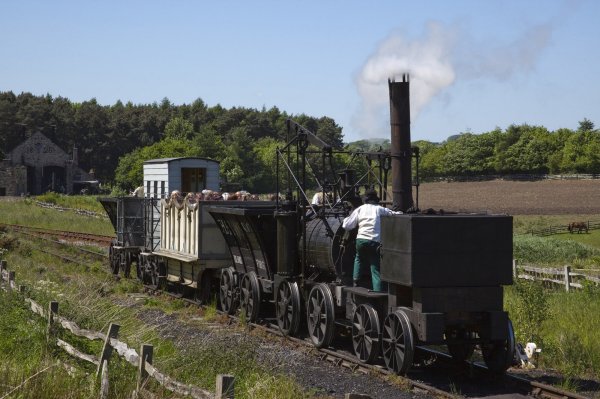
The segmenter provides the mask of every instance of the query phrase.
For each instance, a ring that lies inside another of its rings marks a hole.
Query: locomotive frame
[[[515,346],[512,325],[502,305],[504,285],[512,284],[512,218],[506,215],[460,214],[430,211],[421,213],[413,202],[411,164],[415,157],[418,172],[418,149],[410,147],[409,87],[408,76],[400,82],[389,81],[392,135],[391,152],[351,153],[351,161],[364,160],[364,173],[357,179],[348,166],[335,169],[335,154],[348,152],[332,148],[307,129],[288,119],[288,143],[277,151],[277,192],[285,187],[285,197],[270,201],[213,201],[194,205],[209,213],[213,220],[194,225],[194,229],[219,229],[229,254],[207,263],[207,256],[184,256],[164,249],[156,250],[148,245],[149,228],[144,228],[145,242],[137,251],[138,278],[155,287],[171,284],[205,302],[216,292],[220,309],[232,315],[239,309],[250,322],[274,312],[281,333],[292,336],[306,333],[317,348],[330,346],[339,327],[351,331],[353,351],[359,360],[368,364],[381,359],[392,372],[404,374],[412,367],[416,345],[444,344],[456,360],[468,360],[478,344],[490,372],[503,373],[511,364]],[[387,181],[390,170],[392,177],[393,207],[405,214],[382,217],[381,278],[386,286],[383,292],[373,292],[367,279],[355,288],[352,283],[355,232],[345,232],[340,225],[353,208],[363,204],[358,192],[361,187],[375,188],[388,205]],[[128,256],[133,258],[136,250],[119,231],[119,223],[110,218],[117,232],[119,256],[111,255],[112,271],[128,271]],[[181,220],[193,220],[187,205],[171,204],[162,199],[161,227],[174,212]],[[320,186],[324,202],[320,207],[310,204],[306,188],[316,183]],[[155,199],[140,199],[148,220]],[[190,226],[175,231],[189,239]],[[311,165],[311,159],[321,161],[320,169]],[[165,211],[165,206],[177,206],[177,210]],[[146,220],[146,226],[157,222]]]

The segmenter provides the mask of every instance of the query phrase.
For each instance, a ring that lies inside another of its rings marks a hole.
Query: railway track
[[[490,392],[505,397],[532,397],[544,399],[590,399],[580,394],[571,392],[521,376],[515,375],[509,372],[501,376],[491,376],[485,364],[474,361],[468,361],[458,364],[446,353],[434,349],[418,346],[416,355],[435,364],[422,367],[406,376],[396,376],[402,385],[421,392],[426,392],[436,397],[453,398],[475,397],[491,396]],[[287,340],[300,347],[322,360],[358,373],[385,376],[396,375],[382,365],[361,363],[354,355],[347,351],[330,348],[315,348],[308,338],[290,337],[284,337],[276,325],[267,319],[256,323],[246,323],[250,327]],[[162,292],[169,296],[180,299],[193,305],[202,306],[198,301],[184,297],[180,294],[145,286],[150,292]],[[464,384],[460,382],[448,382],[449,370],[453,370],[460,379],[468,375],[468,383]],[[227,316],[229,320],[240,323],[240,319],[236,316],[229,315],[220,311],[216,311],[222,315]],[[467,385],[487,384],[486,388],[477,390]],[[433,371],[433,377],[427,375],[429,371]]]
[[[112,238],[105,236],[101,236],[85,233],[81,233],[44,229],[18,225],[0,224],[0,226],[4,226],[14,232],[18,234],[38,239],[61,246],[67,246],[77,251],[87,258],[102,261],[108,259],[108,254],[95,252],[74,244],[82,242],[98,245],[105,247],[109,245],[110,241],[106,242],[106,238]],[[37,248],[37,250],[68,262],[83,265],[87,265],[87,261],[83,260],[55,252],[47,248]]]
[[[87,233],[38,228],[34,227],[11,224],[0,224],[0,226],[3,226],[13,231],[25,233],[32,236],[45,237],[53,237],[72,242],[85,242],[103,246],[108,246],[114,238],[113,236],[106,236]]]

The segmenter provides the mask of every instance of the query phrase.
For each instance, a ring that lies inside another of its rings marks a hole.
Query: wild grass
[[[555,236],[543,237],[524,235],[514,236],[513,255],[520,263],[529,263],[539,265],[563,265],[567,264],[579,267],[587,267],[600,268],[600,248],[577,241],[573,239],[559,238]],[[600,235],[600,230],[593,233]]]
[[[305,391],[291,378],[271,371],[268,365],[262,364],[255,343],[242,329],[233,333],[234,343],[230,330],[226,335],[219,329],[210,328],[205,332],[202,327],[211,321],[201,317],[202,313],[199,309],[164,296],[129,295],[143,288],[136,281],[124,279],[117,281],[104,269],[58,262],[54,257],[37,251],[38,242],[21,240],[20,244],[4,256],[11,270],[16,272],[18,284],[27,284],[29,295],[46,308],[50,300],[59,300],[59,314],[85,328],[105,332],[111,322],[121,324],[119,338],[137,350],[143,342],[154,345],[154,364],[161,371],[183,382],[199,386],[210,391],[214,390],[216,375],[221,373],[232,374],[236,376],[236,398],[307,398],[312,396]],[[52,367],[39,375],[31,393],[21,392],[19,397],[54,398],[70,397],[77,398],[97,397],[97,388],[91,367],[74,360],[57,348],[45,344],[45,322],[23,307],[22,303],[9,306],[23,309],[10,318],[1,317],[5,330],[0,331],[0,337],[13,337],[7,342],[13,342],[12,348],[0,362],[0,392],[6,392],[28,376],[32,375],[58,360],[77,366],[80,376],[70,377],[62,367]],[[111,381],[111,397],[120,398],[130,397],[135,381],[136,368],[113,356],[110,366]],[[97,354],[101,351],[100,342],[91,342],[62,331],[58,335],[85,353]],[[168,339],[170,325],[175,320],[184,325],[193,321],[199,333],[189,336],[184,334],[176,340]],[[154,382],[149,382],[147,387],[159,397],[171,397]],[[29,354],[32,347],[40,354],[26,367],[21,366],[22,359]],[[32,322],[37,325],[34,338],[22,332],[27,330]],[[64,389],[52,386],[58,382],[69,388]],[[214,319],[213,310],[206,313]],[[35,397],[34,392],[46,392]]]
[[[34,197],[34,199],[66,208],[78,209],[91,211],[99,213],[104,213],[104,210],[102,206],[97,200],[97,196],[93,195],[82,195],[70,196],[53,192],[50,192]]]
[[[62,212],[52,209],[43,208],[37,205],[32,200],[27,199],[17,199],[13,201],[0,201],[0,222],[7,224],[16,224],[34,227],[59,230],[82,232],[103,235],[114,235],[114,230],[110,222],[107,218],[100,218],[80,215],[73,212]],[[74,197],[65,197],[68,198],[76,198]]]
[[[600,379],[600,287],[588,285],[582,290],[568,292],[545,288],[536,282],[516,281],[514,285],[505,289],[505,308],[509,313],[514,325],[517,341],[522,343],[535,342],[541,349],[540,366],[556,369],[563,373],[574,382],[576,378],[587,376]]]

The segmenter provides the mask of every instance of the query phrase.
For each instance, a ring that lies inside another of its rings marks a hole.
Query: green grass
[[[69,196],[52,192],[50,192],[34,197],[35,200],[49,203],[66,208],[79,209],[91,211],[103,214],[104,213],[104,209],[101,204],[96,200],[98,196],[92,195],[85,196],[83,195]]]
[[[17,246],[4,255],[10,270],[15,270],[18,284],[25,284],[31,297],[46,308],[51,300],[59,300],[59,313],[84,328],[105,332],[111,322],[121,324],[119,338],[137,350],[143,342],[154,345],[154,364],[162,372],[180,381],[214,391],[216,374],[233,374],[236,378],[236,398],[308,398],[312,395],[306,392],[291,378],[271,371],[268,365],[261,364],[255,342],[240,328],[234,345],[230,336],[209,327],[210,339],[187,342],[174,342],[161,336],[151,319],[165,313],[183,323],[192,323],[200,332],[210,320],[202,319],[202,310],[166,296],[151,296],[138,301],[127,294],[142,289],[137,281],[122,279],[116,282],[104,266],[60,263],[53,257],[35,250],[42,242],[21,240]],[[14,316],[8,317],[3,313],[0,323],[0,345],[11,345],[9,350],[0,351],[0,397],[27,377],[60,360],[76,366],[81,376],[71,377],[61,367],[51,367],[30,383],[32,388],[23,387],[18,397],[31,398],[80,398],[97,397],[98,391],[95,380],[85,374],[94,372],[93,368],[68,356],[61,349],[46,345],[44,320],[25,309],[17,300],[7,306],[15,311]],[[118,398],[130,397],[134,388],[136,369],[114,355],[111,364],[111,397]],[[100,342],[91,342],[62,331],[59,336],[85,353],[100,353]],[[160,398],[171,397],[156,382],[148,382],[148,388]],[[22,365],[22,360],[32,352],[36,355],[27,365]],[[214,320],[214,310],[208,309],[207,315]],[[37,327],[26,333],[32,323]],[[54,387],[57,382],[66,388]]]
[[[570,237],[558,237],[557,235],[545,237],[541,237],[526,235],[519,235],[514,237],[513,256],[521,263],[529,263],[537,265],[572,265],[578,267],[600,268],[600,246],[593,246],[579,241]],[[599,230],[593,234],[600,234]]]
[[[588,286],[584,290],[568,292],[547,289],[536,283],[517,281],[514,286],[505,288],[505,307],[509,312],[513,322],[518,342],[535,342],[541,349],[540,366],[557,369],[570,378],[588,376],[598,379],[600,375],[600,288]]]
[[[0,222],[8,224],[16,224],[34,227],[50,229],[92,233],[102,235],[114,235],[114,230],[110,222],[107,218],[100,218],[80,215],[73,212],[60,212],[56,210],[43,208],[37,205],[31,199],[17,199],[13,201],[0,201]]]

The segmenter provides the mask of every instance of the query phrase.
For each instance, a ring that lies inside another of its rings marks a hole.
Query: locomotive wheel
[[[294,336],[298,331],[300,325],[301,301],[299,289],[296,282],[282,281],[278,287],[277,296],[276,316],[279,328],[284,336]]]
[[[405,374],[413,364],[414,348],[414,339],[411,324],[405,312],[401,308],[392,313],[388,314],[385,320],[382,335],[382,349],[384,361],[388,369],[398,374]]]
[[[253,322],[257,320],[260,309],[261,295],[259,282],[255,272],[250,272],[245,274],[241,281],[240,288],[240,307],[247,321]]]
[[[469,343],[448,343],[447,345],[448,351],[454,361],[460,363],[470,359],[473,354],[475,348],[475,344]],[[474,338],[474,333],[462,330],[460,331],[454,331],[449,334],[451,339],[465,339]]]
[[[333,298],[330,290],[328,286],[324,284],[317,284],[310,292],[307,303],[307,317],[308,331],[313,344],[318,348],[329,346],[333,338],[335,326],[334,321],[335,316]]]
[[[228,314],[233,314],[236,309],[235,293],[236,287],[235,280],[235,276],[233,268],[226,268],[222,270],[220,279],[219,290],[219,303],[222,311],[226,312]]]
[[[359,360],[365,363],[372,363],[377,357],[379,350],[379,344],[380,325],[377,311],[371,306],[367,304],[361,304],[356,309],[353,315],[352,322],[352,341],[355,354]]]
[[[125,256],[125,266],[124,264],[123,274],[125,278],[129,278],[130,277],[130,273],[132,261],[133,254],[131,252],[127,252]]]
[[[515,349],[515,340],[512,322],[508,319],[508,335],[507,339],[499,341],[494,341],[488,344],[482,344],[481,348],[485,364],[490,372],[496,374],[502,374],[512,365]]]

